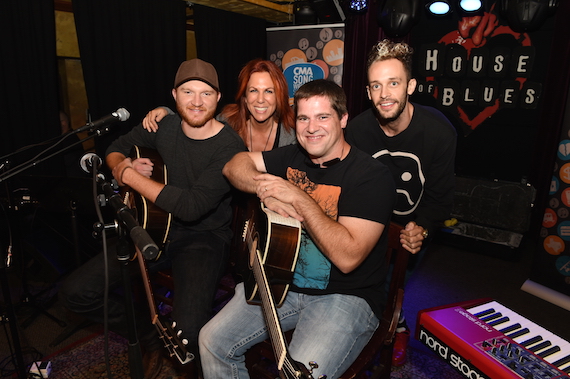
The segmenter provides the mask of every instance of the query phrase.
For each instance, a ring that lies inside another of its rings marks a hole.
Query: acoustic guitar
[[[160,256],[166,242],[171,225],[172,219],[172,215],[154,204],[129,187],[127,186],[121,188],[125,204],[131,204],[131,208],[135,210],[135,217],[141,226],[147,231],[149,235],[159,248],[159,254],[156,259]],[[162,184],[168,184],[167,169],[157,151],[153,149],[135,146],[131,150],[130,158],[134,159],[143,158],[148,158],[154,163],[151,179]]]
[[[262,262],[270,280],[270,290],[277,306],[281,306],[291,283],[298,256],[302,228],[300,222],[292,218],[286,218],[265,208],[255,195],[239,194],[236,207],[234,209],[234,230],[243,232],[235,236],[233,243],[234,252],[237,256],[235,262],[237,274],[243,279],[246,295],[246,299],[249,303],[260,305],[262,300],[259,295],[258,286],[252,267],[250,246],[251,242],[248,238],[256,240],[262,255]]]
[[[287,343],[280,325],[274,293],[278,293],[280,304],[284,301],[292,277],[298,254],[301,237],[301,223],[293,218],[286,218],[266,208],[258,201],[256,208],[251,200],[247,211],[250,216],[245,222],[242,237],[243,242],[248,248],[248,257],[247,261],[255,281],[255,285],[246,285],[246,299],[250,302],[259,299],[275,356],[280,378],[285,379],[292,379],[299,378],[312,379],[310,372],[301,364],[295,361],[289,356]],[[273,282],[278,276],[279,290],[271,289],[275,286]],[[317,365],[312,363],[313,368]]]
[[[170,357],[176,357],[181,364],[185,364],[195,359],[194,355],[186,350],[186,344],[178,338],[179,332],[175,329],[176,323],[168,321],[158,312],[145,260],[142,253],[136,248],[136,257],[138,261],[148,303],[150,310],[151,322],[155,327]],[[151,202],[129,187],[124,187],[122,190],[124,203],[135,211],[138,222],[147,232],[162,252],[167,239],[171,224],[172,216]],[[154,164],[151,179],[167,185],[167,171],[161,157],[156,150],[134,146],[129,157],[134,159],[145,157],[150,159]]]

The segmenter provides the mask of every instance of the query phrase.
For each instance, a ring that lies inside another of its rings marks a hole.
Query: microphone
[[[96,154],[94,153],[86,153],[80,160],[80,165],[83,170],[87,173],[92,173],[93,169],[97,170],[101,167],[102,162],[101,158]]]
[[[100,129],[105,126],[110,125],[116,122],[121,121],[125,121],[129,119],[130,113],[124,108],[120,108],[116,110],[116,111],[97,120],[89,123],[79,128],[74,130],[74,133],[78,133],[86,131],[91,131],[95,129]]]
[[[108,203],[112,205],[116,212],[116,217],[125,225],[134,244],[138,247],[145,259],[150,260],[157,258],[159,251],[158,247],[145,229],[140,226],[137,219],[133,215],[130,209],[123,201],[122,197],[117,193],[115,191],[111,183],[103,180],[99,182],[104,194],[107,199]]]

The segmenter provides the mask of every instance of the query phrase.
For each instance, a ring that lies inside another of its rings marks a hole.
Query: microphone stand
[[[7,321],[9,324],[12,342],[14,346],[15,364],[17,378],[22,379],[26,378],[25,368],[19,335],[18,328],[16,322],[16,317],[13,305],[11,299],[10,287],[8,282],[6,270],[8,265],[3,259],[0,263],[0,286],[2,287],[2,291],[6,307],[6,319],[2,315],[2,322]]]
[[[9,268],[11,259],[9,250],[8,255],[1,257],[0,268],[0,284],[6,308],[7,317],[2,316],[2,322],[7,320],[10,325],[11,340],[14,345],[15,365],[18,379],[25,379],[27,376],[23,356],[14,307],[11,300],[11,291],[6,270]],[[13,168],[5,171],[0,174],[0,184],[12,177],[34,166],[83,142],[106,133],[110,130],[110,126],[94,130],[89,136],[77,142],[60,149],[40,159],[40,155],[50,150],[64,140],[65,136],[53,145],[49,147],[31,160]],[[0,159],[3,163],[0,167],[4,168],[9,162],[5,159],[27,149],[23,149],[7,155]],[[52,137],[47,143],[54,139]]]
[[[130,377],[134,379],[143,379],[144,375],[142,353],[136,329],[136,319],[132,295],[132,290],[130,274],[128,267],[130,260],[130,251],[129,244],[125,237],[124,232],[119,231],[119,237],[117,243],[117,259],[120,263],[123,286],[125,294],[124,297],[126,308],[127,321],[128,351],[128,357]]]
[[[107,127],[100,129],[93,130],[93,133],[86,137],[74,143],[64,147],[48,155],[42,157],[38,157],[45,152],[50,150],[60,142],[64,140],[68,135],[75,134],[75,131],[65,136],[53,145],[44,150],[44,151],[34,158],[15,167],[8,170],[1,175],[0,176],[0,183],[24,171],[41,163],[50,158],[66,151],[77,145],[93,138],[104,134],[109,132],[110,128],[108,125]],[[0,160],[3,160],[16,153],[6,155]]]
[[[125,294],[125,303],[127,312],[128,336],[129,343],[128,350],[130,374],[131,378],[142,379],[144,375],[142,360],[142,354],[136,330],[136,318],[132,298],[130,273],[128,269],[128,265],[130,261],[130,252],[129,245],[125,237],[128,232],[134,245],[136,246],[145,259],[155,259],[159,251],[158,247],[151,238],[146,230],[141,227],[133,215],[131,210],[123,201],[120,195],[116,193],[115,188],[111,183],[103,180],[98,175],[98,181],[101,186],[106,202],[112,205],[116,213],[117,220],[122,222],[122,226],[118,225],[119,233],[119,238],[117,248],[117,258],[121,266],[122,281]]]

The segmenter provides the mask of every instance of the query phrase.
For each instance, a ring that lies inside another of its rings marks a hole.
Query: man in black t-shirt
[[[417,82],[412,76],[411,58],[413,50],[406,44],[384,40],[379,42],[372,48],[367,61],[368,82],[367,93],[374,106],[352,119],[346,130],[346,137],[348,142],[372,156],[389,167],[397,186],[398,198],[392,220],[404,226],[401,236],[402,246],[415,255],[410,260],[408,273],[412,272],[425,252],[424,240],[444,221],[448,218],[452,208],[454,191],[454,167],[456,143],[456,131],[447,118],[437,109],[409,102],[409,97],[415,90]],[[393,366],[402,365],[406,359],[406,348],[409,337],[409,331],[402,317],[398,330],[393,357]]]
[[[387,167],[345,141],[343,131],[348,119],[345,94],[339,86],[327,80],[317,80],[305,84],[295,93],[296,129],[298,144],[264,152],[249,152],[237,154],[224,168],[223,172],[233,185],[243,191],[256,194],[266,207],[284,217],[297,219],[303,226],[299,255],[290,290],[276,314],[284,331],[295,329],[289,352],[291,358],[306,365],[310,361],[318,362],[312,376],[338,377],[353,363],[376,329],[382,312],[387,268],[385,257],[387,235],[384,231],[389,222],[396,196],[394,183]],[[237,284],[235,297],[200,331],[200,351],[205,378],[249,377],[243,359],[248,348],[269,337],[261,308],[247,303],[243,284]],[[280,370],[289,370],[291,361],[286,359]]]

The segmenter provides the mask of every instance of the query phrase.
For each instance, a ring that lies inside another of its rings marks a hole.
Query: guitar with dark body
[[[298,255],[301,238],[301,223],[293,218],[287,218],[267,209],[256,198],[247,202],[247,206],[241,210],[246,217],[243,226],[243,231],[241,239],[247,253],[245,260],[249,269],[249,274],[243,272],[246,297],[247,302],[261,305],[274,353],[280,378],[285,379],[303,378],[312,379],[311,373],[301,364],[295,361],[289,356],[287,342],[284,336],[277,313],[277,309],[284,301],[292,278]],[[318,367],[315,362],[310,362],[311,367]]]
[[[154,204],[129,187],[123,187],[122,190],[125,204],[130,205],[140,226],[144,228],[159,248],[161,253],[166,242],[172,221],[172,215]],[[151,179],[157,182],[164,184],[168,184],[167,169],[162,159],[156,150],[148,148],[134,146],[131,151],[130,158],[134,159],[143,158],[149,158],[154,164]]]
[[[147,232],[160,249],[159,256],[163,249],[167,239],[173,216],[142,196],[137,192],[128,187],[122,187],[123,202],[132,208],[139,223]],[[142,254],[138,249],[136,254],[150,310],[151,322],[155,326],[160,338],[171,357],[176,357],[181,364],[186,364],[195,359],[194,355],[186,350],[185,343],[178,338],[179,331],[175,330],[175,322],[168,321],[158,312],[145,260]],[[159,154],[155,150],[133,146],[130,158],[135,159],[144,157],[150,159],[154,164],[151,179],[167,185],[167,170]]]
[[[256,196],[244,197],[241,205],[236,211],[241,219],[239,227],[245,234],[247,226],[254,234],[262,255],[262,263],[269,279],[271,292],[277,307],[281,306],[291,283],[298,255],[301,233],[301,225],[297,220],[290,218],[285,218],[260,206],[260,201]],[[244,281],[246,299],[249,303],[260,305],[262,301],[259,291],[259,286],[253,272],[251,262],[250,241],[245,239],[243,233],[236,249],[239,255],[237,259],[237,271]]]

